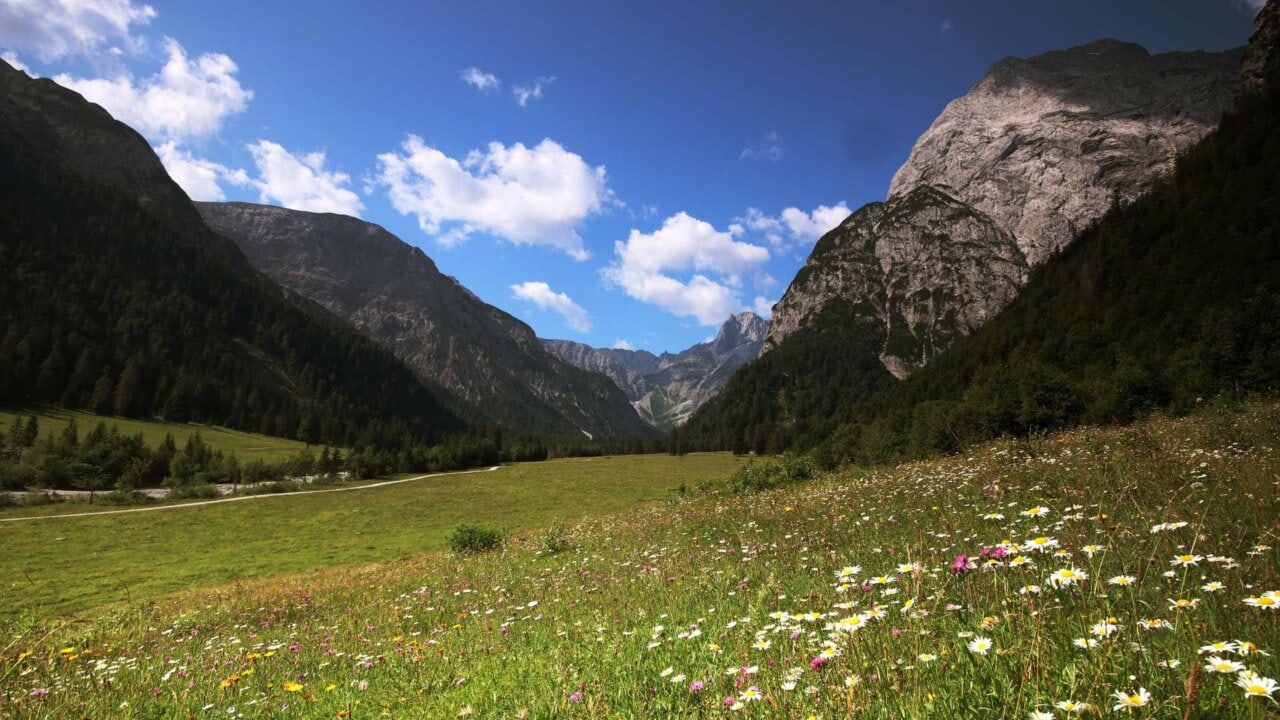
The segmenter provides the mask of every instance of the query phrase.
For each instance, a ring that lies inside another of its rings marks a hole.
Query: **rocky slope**
[[[563,360],[577,367],[606,374],[624,391],[642,419],[657,428],[668,431],[679,425],[721,389],[737,369],[758,356],[769,324],[750,311],[729,317],[712,341],[695,345],[679,353],[654,354],[643,350],[604,349],[564,340],[542,340],[544,347]]]
[[[954,196],[987,214],[1015,236],[1030,265],[1036,265],[1071,241],[1078,231],[1100,217],[1115,201],[1130,202],[1173,168],[1177,156],[1213,129],[1236,95],[1242,50],[1220,53],[1184,52],[1150,55],[1140,45],[1106,40],[1026,59],[1008,58],[996,63],[968,94],[950,103],[919,141],[891,184],[889,196],[904,194],[921,184],[948,187]]]
[[[765,351],[776,347],[836,299],[854,307],[859,327],[878,327],[882,364],[901,379],[955,339],[974,330],[1012,300],[1030,269],[1052,255],[1117,202],[1130,202],[1173,167],[1178,154],[1210,132],[1236,95],[1241,52],[1149,54],[1139,46],[1106,40],[1025,60],[1010,58],[998,62],[966,96],[952,102],[919,141],[893,180],[887,202],[867,205],[822,239],[775,309]]]
[[[864,206],[820,240],[775,310],[766,349],[804,326],[835,298],[852,304],[851,326],[874,328],[881,361],[900,380],[958,337],[973,331],[1011,301],[1027,277],[1028,266],[1012,235],[985,215],[934,187],[920,186],[909,193]]]
[[[493,420],[515,429],[543,433],[601,436],[637,435],[652,432],[637,416],[624,394],[605,377],[570,366],[543,349],[531,328],[496,307],[486,304],[451,277],[442,274],[428,256],[376,225],[342,215],[312,213],[245,203],[196,203],[207,224],[236,243],[252,264],[276,281],[325,307],[392,351],[420,376],[443,385]]]
[[[1280,71],[1280,2],[1270,0],[1259,13],[1255,20],[1255,28],[1245,52],[1241,65],[1241,78],[1244,91],[1251,94],[1261,92]]]

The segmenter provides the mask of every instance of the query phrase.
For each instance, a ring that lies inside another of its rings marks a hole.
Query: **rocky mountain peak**
[[[1178,52],[1152,55],[1139,45],[1109,39],[1025,59],[1007,58],[996,63],[968,94],[950,103],[920,139],[890,185],[889,196],[901,195],[922,184],[949,188],[956,198],[989,215],[1014,237],[1029,263],[1034,266],[1067,244],[1079,231],[1102,215],[1113,203],[1133,201],[1155,178],[1171,171],[1178,155],[1213,129],[1236,95],[1241,50],[1220,53]]]
[[[753,312],[745,311],[734,315],[730,316],[721,327],[712,343],[714,350],[719,353],[727,352],[738,346],[747,343],[759,343],[763,341],[769,324]]]

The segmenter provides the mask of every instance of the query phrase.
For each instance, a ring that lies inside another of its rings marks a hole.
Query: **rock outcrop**
[[[956,197],[988,215],[1015,236],[1030,265],[1036,265],[1071,241],[1081,229],[1099,218],[1114,202],[1129,203],[1145,191],[1153,180],[1172,170],[1177,156],[1214,129],[1236,95],[1242,50],[1220,53],[1184,52],[1150,55],[1140,45],[1104,40],[1068,50],[1047,53],[1028,59],[1007,58],[995,64],[968,94],[950,103],[921,138],[892,181],[889,196],[904,194],[921,184],[945,187]]]
[[[877,328],[881,362],[900,380],[959,336],[970,333],[1010,302],[1027,278],[1028,266],[1012,235],[987,216],[935,187],[919,186],[908,193],[862,207],[819,241],[774,311],[766,351],[806,324],[834,300],[848,301],[853,308],[850,326]]]
[[[1280,0],[1269,0],[1256,17],[1254,30],[1244,54],[1240,69],[1243,91],[1247,93],[1259,92],[1275,79],[1280,68]]]
[[[769,324],[752,312],[744,312],[728,318],[712,341],[695,345],[679,353],[664,353],[658,355],[642,350],[605,349],[565,340],[543,340],[543,345],[559,358],[580,368],[606,374],[623,390],[642,420],[659,429],[670,430],[678,426],[721,389],[737,369],[758,356]]]
[[[530,327],[505,312],[482,301],[453,278],[442,274],[429,256],[376,225],[343,215],[304,212],[247,203],[196,203],[207,225],[235,242],[252,264],[277,282],[326,308],[393,352],[420,376],[444,386],[489,418],[514,429],[545,434],[583,434],[594,437],[651,434],[652,430],[638,418],[625,395],[606,377],[571,366],[544,350]]]

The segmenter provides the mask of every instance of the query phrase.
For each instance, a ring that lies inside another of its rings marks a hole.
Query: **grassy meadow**
[[[321,570],[200,590],[150,603],[124,603],[63,619],[27,614],[6,621],[0,643],[0,715],[17,718],[115,717],[448,718],[1071,718],[1276,718],[1274,679],[1280,676],[1280,406],[1253,405],[1123,428],[1086,429],[1039,439],[999,442],[944,460],[844,473],[753,496],[711,494],[621,509],[607,497],[623,490],[563,489],[515,498],[463,488],[473,482],[518,484],[510,473],[475,476],[431,500],[413,483],[377,502],[348,503],[252,509],[254,516],[217,516],[228,543],[211,549],[214,533],[194,510],[166,537],[146,524],[173,522],[174,513],[153,513],[130,534],[153,532],[173,547],[148,550],[138,564],[162,563],[156,575],[183,572],[179,558],[208,567],[228,551],[236,561],[282,572],[297,569],[294,558],[341,546]],[[514,513],[529,524],[554,515],[571,522],[566,537],[534,530],[511,537],[500,550],[464,557],[416,552],[440,531],[414,524],[437,503],[456,497],[458,518],[493,520]],[[45,596],[62,597],[82,581],[72,565],[96,560],[68,550]],[[88,525],[74,537],[66,525],[20,529],[43,534],[43,546],[111,534],[111,527]],[[644,479],[675,458],[633,458],[635,479],[653,497],[677,479]],[[361,541],[387,551],[393,561],[372,563],[357,551]],[[14,572],[11,528],[4,528],[6,582]],[[292,541],[300,515],[316,535]],[[187,583],[233,580],[208,573]],[[392,547],[401,534],[424,540]],[[528,485],[552,481],[535,473]]]
[[[621,512],[646,502],[665,499],[681,482],[690,485],[725,477],[743,460],[721,452],[674,457],[664,455],[567,459],[510,465],[491,472],[445,475],[406,483],[334,493],[266,495],[232,503],[110,515],[0,522],[0,618],[26,611],[45,615],[121,601],[140,601],[187,588],[225,584],[330,566],[388,561],[445,547],[448,534],[459,523],[478,523],[508,531],[524,530],[557,522],[576,522],[585,516]],[[64,507],[12,508],[0,517],[47,514]],[[76,510],[102,510],[81,505]]]
[[[37,415],[40,434],[59,433],[74,419],[81,434],[86,433],[100,422],[118,427],[122,435],[132,436],[141,433],[147,446],[153,448],[160,445],[167,434],[172,435],[177,446],[181,448],[189,438],[197,434],[213,449],[233,453],[243,462],[260,459],[266,462],[282,461],[306,449],[308,445],[299,441],[219,427],[189,423],[181,423],[102,416],[83,411],[48,407],[28,409],[0,409],[0,431],[8,433],[16,416],[25,420],[32,415]]]

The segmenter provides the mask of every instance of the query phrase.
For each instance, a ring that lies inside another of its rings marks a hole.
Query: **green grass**
[[[724,453],[673,457],[665,455],[570,459],[510,465],[493,472],[453,475],[364,490],[306,495],[275,495],[241,502],[136,513],[0,523],[0,617],[27,610],[51,613],[83,609],[109,602],[150,599],[164,593],[325,567],[385,561],[445,547],[448,534],[460,523],[479,523],[510,531],[620,511],[667,497],[681,482],[691,485],[728,475],[742,460]],[[10,510],[4,517],[56,513],[60,506]],[[114,509],[79,505],[78,511]]]
[[[99,422],[117,426],[122,434],[131,436],[141,432],[148,447],[154,448],[162,442],[167,434],[172,435],[178,447],[182,448],[187,439],[197,434],[213,449],[233,453],[243,462],[259,459],[269,462],[282,461],[307,448],[306,444],[299,441],[246,432],[215,426],[102,416],[82,411],[43,407],[26,410],[20,409],[0,409],[0,431],[8,433],[15,417],[26,418],[33,414],[37,416],[41,435],[61,432],[74,418],[81,434],[87,433]]]
[[[1277,704],[1243,695],[1236,673],[1205,673],[1205,644],[1227,643],[1217,654],[1267,678],[1280,676],[1280,610],[1252,607],[1280,584],[1280,406],[1255,405],[1184,420],[1157,420],[1129,428],[1088,429],[1041,439],[995,443],[950,459],[843,473],[771,492],[742,496],[706,495],[575,521],[562,534],[561,552],[548,553],[542,532],[517,533],[499,550],[460,557],[432,552],[375,564],[360,563],[197,591],[152,604],[134,602],[81,614],[70,622],[25,615],[0,629],[0,702],[7,717],[538,718],[716,718],[1027,719],[1035,711],[1071,718],[1055,704],[1072,701],[1093,706],[1078,717],[1238,719],[1276,717]],[[544,501],[534,488],[555,478],[535,472],[520,482],[494,474],[519,499],[480,494],[457,498],[457,519],[491,524],[505,513],[548,513],[571,521],[610,508],[602,495],[565,479]],[[286,543],[290,513],[283,511],[235,528],[240,542]],[[672,458],[628,458],[638,486],[676,485]],[[390,536],[357,513],[332,524],[325,542],[345,546],[355,531]],[[1012,553],[983,569],[951,571],[956,556],[1002,546]],[[441,499],[363,511],[406,525]],[[1116,693],[1149,693],[1145,707],[1112,713]],[[1049,579],[1069,567],[1088,579],[1058,588]],[[968,649],[980,637],[991,640],[986,655]],[[268,559],[287,566],[290,552],[272,552]],[[476,501],[508,503],[505,508],[481,508]],[[1118,575],[1134,578],[1127,586],[1107,582]],[[1049,552],[1027,549],[1037,537]]]

